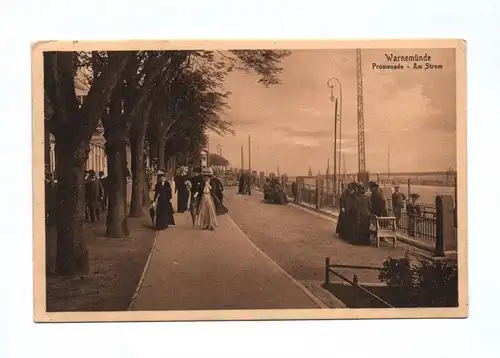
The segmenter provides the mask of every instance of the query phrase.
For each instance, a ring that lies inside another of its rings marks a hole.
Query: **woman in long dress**
[[[211,176],[211,171],[205,169],[202,173],[204,177],[204,183],[200,184],[200,189],[197,193],[198,196],[200,196],[195,224],[196,228],[214,230],[218,225],[216,215],[217,217],[216,210],[212,190],[210,183]]]
[[[371,210],[371,205],[370,198],[366,197],[364,186],[360,183],[356,191],[353,208],[353,218],[354,223],[353,230],[351,238],[351,244],[356,245],[370,245],[370,238],[369,229]]]
[[[343,240],[350,241],[350,227],[352,220],[350,221],[352,215],[352,211],[354,196],[354,192],[358,184],[351,182],[343,192],[340,199],[340,210],[336,228],[336,232]]]
[[[155,230],[162,230],[166,229],[170,225],[175,225],[174,217],[173,215],[174,211],[171,203],[172,195],[172,189],[170,183],[166,179],[166,175],[163,171],[159,171],[157,174],[159,180],[155,187],[154,202],[154,206],[156,213]]]

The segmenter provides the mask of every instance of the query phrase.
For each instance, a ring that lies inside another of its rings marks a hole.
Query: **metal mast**
[[[366,173],[365,152],[364,122],[363,101],[363,85],[362,78],[361,55],[361,49],[357,49],[357,103],[358,125],[358,173]]]
[[[251,172],[252,167],[251,169],[251,137],[252,136],[248,135],[248,168]]]

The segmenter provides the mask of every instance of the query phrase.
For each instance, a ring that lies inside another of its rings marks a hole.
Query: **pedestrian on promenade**
[[[293,181],[291,185],[291,189],[294,203],[298,203],[297,192],[297,185],[296,181]]]
[[[221,203],[223,202],[224,188],[222,182],[217,175],[214,175],[210,180],[210,184],[212,188],[212,191],[216,199]]]
[[[158,231],[162,230],[167,229],[169,225],[175,225],[173,208],[171,203],[172,195],[172,191],[170,183],[166,179],[166,172],[160,170],[157,174],[159,180],[155,187],[154,202],[153,206],[156,212],[156,216],[155,229]]]
[[[188,208],[189,191],[186,183],[188,182],[187,172],[187,168],[183,167],[180,167],[177,172],[175,178],[175,191],[177,194],[177,211],[180,213],[184,213]]]
[[[102,186],[103,190],[103,198],[101,201],[101,208],[102,212],[107,210],[108,196],[109,189],[108,184],[109,181],[107,177],[102,170],[99,173],[99,180]]]
[[[406,205],[406,211],[408,218],[408,235],[414,238],[415,234],[415,229],[417,225],[419,217],[421,216],[420,206],[416,203],[420,196],[418,193],[413,193],[409,195],[409,199],[410,199]]]
[[[251,195],[251,189],[253,176],[250,171],[247,171],[244,176],[244,194],[249,195]]]
[[[197,192],[197,193],[200,198],[198,208],[198,212],[196,218],[196,227],[202,229],[206,229],[213,230],[218,226],[216,215],[217,217],[216,210],[213,196],[212,187],[209,182],[213,176],[212,170],[209,168],[203,168],[202,173],[204,180],[203,185],[200,185],[201,190]]]
[[[96,174],[94,170],[89,170],[89,178],[85,185],[85,199],[90,221],[90,222],[94,222],[100,220],[100,208],[104,195],[104,191],[101,182],[97,179]]]
[[[371,181],[369,184],[369,188],[371,192],[370,198],[371,202],[371,208],[372,213],[378,217],[387,217],[387,213],[386,200],[382,190],[376,182]]]
[[[200,197],[199,198],[199,193],[201,189],[201,185],[203,184],[204,180],[201,174],[201,167],[195,167],[192,171],[193,175],[190,180],[190,202],[189,207],[192,219],[193,228],[195,226],[195,222],[198,210],[198,205]]]
[[[351,229],[353,225],[353,213],[352,213],[354,201],[354,194],[357,188],[357,183],[351,181],[343,192],[340,199],[340,210],[336,228],[336,232],[343,240],[350,241],[351,233]]]
[[[209,184],[212,188],[211,190],[215,206],[216,215],[218,216],[226,214],[229,210],[223,205],[224,187],[220,179],[217,175],[214,175],[210,180]]]
[[[370,245],[370,238],[369,229],[371,210],[371,204],[370,199],[366,195],[364,186],[362,184],[358,184],[356,192],[354,196],[353,211],[353,230],[351,238],[351,244],[356,245]]]
[[[245,184],[244,180],[245,174],[243,170],[244,169],[241,169],[239,174],[238,183],[238,194],[243,195],[244,195],[245,188]]]
[[[400,186],[396,184],[394,187],[394,192],[392,195],[392,205],[394,214],[396,218],[396,223],[397,227],[401,227],[401,223],[402,211],[405,205],[406,198],[404,194],[400,192],[399,187]]]

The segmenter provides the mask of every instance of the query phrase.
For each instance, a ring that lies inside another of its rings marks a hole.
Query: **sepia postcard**
[[[38,322],[247,320],[396,318],[459,318],[468,316],[466,138],[466,46],[464,40],[238,41],[191,41],[39,42],[32,47],[34,234],[34,320]]]

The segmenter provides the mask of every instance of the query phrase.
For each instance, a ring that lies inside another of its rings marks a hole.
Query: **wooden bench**
[[[396,217],[378,217],[372,214],[370,217],[369,231],[370,237],[374,237],[376,241],[378,247],[380,247],[380,238],[393,238],[393,247],[396,247],[397,240],[396,221]]]

